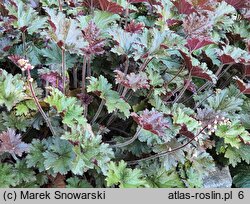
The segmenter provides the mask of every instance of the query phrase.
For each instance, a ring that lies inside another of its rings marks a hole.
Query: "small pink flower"
[[[22,69],[22,71],[25,71],[30,70],[34,68],[35,67],[31,65],[29,61],[29,60],[23,58],[23,57],[16,55],[11,55],[13,56],[9,56],[9,59],[18,66],[18,67]]]

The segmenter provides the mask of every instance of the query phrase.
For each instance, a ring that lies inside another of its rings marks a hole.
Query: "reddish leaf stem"
[[[62,57],[62,66],[61,64],[62,68],[62,77],[63,91],[64,95],[66,92],[66,70],[65,55],[65,50],[63,47],[61,51]]]
[[[173,152],[177,151],[185,147],[198,137],[203,131],[207,126],[203,127],[198,133],[198,134],[191,139],[186,143],[174,149],[166,151],[164,151],[154,155],[140,159],[138,160],[130,161],[126,162],[129,164],[127,165],[133,165],[139,163],[137,162],[145,161],[161,157]]]
[[[27,80],[28,84],[30,90],[34,101],[38,109],[48,126],[53,136],[57,135],[56,134],[55,130],[54,130],[50,120],[49,119],[43,110],[41,106],[37,97],[36,96],[32,83],[33,78],[31,76],[29,68],[27,71],[28,76]]]

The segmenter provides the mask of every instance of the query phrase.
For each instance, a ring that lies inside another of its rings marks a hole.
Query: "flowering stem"
[[[126,28],[128,23],[129,9],[129,3],[127,2],[125,14],[125,26]]]
[[[128,87],[125,87],[122,93],[121,97],[124,98],[125,98],[126,95],[128,91]]]
[[[91,77],[91,57],[92,56],[88,57],[87,62],[87,77]]]
[[[199,136],[203,131],[204,130],[208,127],[206,126],[202,128],[198,133],[198,134],[191,139],[186,143],[174,149],[166,151],[161,152],[157,154],[144,158],[138,160],[130,161],[126,162],[129,164],[127,165],[132,165],[137,164],[137,163],[142,161],[146,161],[157,158],[164,156],[168,154],[179,150],[182,149],[192,142],[194,140],[199,137]]]
[[[22,32],[22,37],[23,47],[24,57],[26,58],[27,57],[26,54],[26,37],[25,32],[26,31]],[[22,76],[25,76],[25,73],[22,69]]]
[[[139,71],[144,71],[147,66],[153,59],[153,57],[149,58],[150,57],[147,57],[143,64],[140,66]]]
[[[140,131],[141,133],[142,128],[140,126],[137,131],[133,137],[129,140],[123,143],[119,143],[114,145],[110,145],[111,148],[121,148],[131,144],[138,138]]]
[[[31,83],[33,79],[31,76],[30,71],[31,70],[27,69],[28,76],[28,80],[27,80],[29,87],[30,90],[35,103],[38,109],[48,126],[53,136],[57,135],[56,134],[55,130],[54,130],[52,125],[49,119],[43,110],[39,102],[37,97],[36,96],[32,83]]]
[[[77,87],[77,74],[78,68],[75,66],[73,69],[73,85],[76,90]]]
[[[85,83],[86,76],[86,68],[87,60],[85,55],[83,59],[82,75],[82,93],[86,93],[85,92],[86,81]]]
[[[61,51],[62,57],[62,77],[63,91],[64,95],[66,91],[66,70],[65,55],[65,50],[63,47]]]
[[[177,78],[184,68],[184,66],[182,66],[181,69],[180,68],[175,76],[172,77],[174,78],[172,78],[167,82],[165,82],[167,83],[163,85],[167,88],[170,83],[176,78]]]
[[[190,71],[187,82],[184,87],[180,93],[173,102],[173,104],[179,101],[179,100],[183,95],[187,89],[190,84],[191,77],[191,73]]]
[[[128,56],[126,56],[125,65],[124,74],[124,76],[125,78],[128,72],[129,66],[129,60]],[[122,94],[122,90],[123,88],[122,84],[119,84],[118,86],[118,90],[117,90],[120,95]]]
[[[58,0],[59,9],[62,13],[62,5],[61,0]]]

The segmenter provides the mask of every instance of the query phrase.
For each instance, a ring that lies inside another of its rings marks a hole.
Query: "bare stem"
[[[62,13],[62,5],[61,0],[58,0],[59,9]]]
[[[184,93],[187,89],[190,84],[191,76],[191,72],[190,72],[187,83],[186,83],[184,87],[180,93],[173,102],[173,104],[179,101],[179,100],[183,95]]]
[[[91,124],[93,124],[99,116],[104,106],[105,102],[105,101],[103,98],[100,104],[96,113],[91,122]]]
[[[117,110],[115,110],[110,117],[107,122],[107,126],[106,124],[107,128],[113,121],[116,116]]]
[[[28,76],[28,80],[27,80],[29,87],[30,90],[35,103],[38,109],[48,126],[53,136],[57,135],[56,134],[55,130],[54,130],[52,125],[49,119],[43,110],[41,106],[37,97],[36,96],[32,83],[31,84],[32,78],[30,72],[30,70],[27,70]]]
[[[78,80],[76,79],[78,78],[77,75],[78,69],[79,68],[75,67],[73,69],[73,85],[75,89],[77,88],[77,84]]]
[[[119,143],[114,145],[110,145],[111,148],[121,148],[133,143],[137,138],[138,138],[139,134],[140,133],[142,128],[140,126],[137,131],[133,137],[129,140],[123,143]]]
[[[167,83],[163,85],[167,88],[170,83],[176,78],[178,77],[178,76],[184,68],[184,66],[182,66],[181,69],[179,69],[175,76],[167,82],[165,82]]]

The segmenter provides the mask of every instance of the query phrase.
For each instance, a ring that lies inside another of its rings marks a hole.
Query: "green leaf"
[[[4,163],[0,163],[0,188],[8,188],[12,186],[15,186],[17,182],[15,178],[15,174],[13,174],[13,167],[9,164]]]
[[[169,170],[166,170],[164,166],[158,160],[152,161],[151,161],[139,163],[144,175],[146,175],[146,181],[150,188],[183,188],[184,186],[183,182],[181,181],[180,177],[175,169],[173,168]]]
[[[61,66],[62,62],[62,52],[60,48],[58,47],[56,43],[51,42],[48,46],[48,48],[41,49],[40,52],[41,55],[46,58],[45,64],[47,65],[54,66]],[[69,54],[69,52],[65,52],[66,56],[66,60],[65,58],[66,63],[66,67],[71,68],[73,67],[76,62],[76,58]]]
[[[72,128],[75,128],[75,125],[82,125],[82,127],[83,127],[87,125],[87,121],[83,114],[83,108],[77,100],[76,98],[72,97],[68,97],[66,96],[61,92],[57,89],[54,88],[51,92],[50,94],[44,101],[56,109],[58,113],[61,113],[63,118],[62,122],[68,126]]]
[[[75,155],[72,149],[73,149],[73,145],[68,142],[68,141],[60,139],[61,138],[56,137],[55,139],[54,137],[48,147],[47,151],[44,152],[43,155],[45,159],[44,164],[46,170],[48,170],[52,169],[54,173],[66,174],[67,172],[71,170],[73,160],[75,156]]]
[[[211,108],[215,110],[216,111],[222,111],[228,113],[234,113],[237,111],[241,110],[241,106],[243,105],[243,99],[239,97],[237,99],[232,93],[234,88],[232,87],[234,86],[229,86],[231,87],[222,90],[218,89],[217,90],[214,96],[209,97],[207,101],[208,103],[208,105],[204,105],[208,108]]]
[[[179,107],[177,108],[176,108],[172,114],[173,114],[173,122],[174,124],[178,124],[180,125],[184,124],[186,125],[188,130],[191,132],[196,130],[200,128],[200,126],[198,122],[198,121],[193,118],[189,116]]]
[[[239,163],[242,161],[244,161],[248,164],[250,164],[250,149],[249,145],[240,144],[242,145],[238,148],[233,147],[229,145],[226,150],[225,153],[225,157],[229,159],[229,163],[234,167]]]
[[[67,18],[64,13],[60,12],[58,12],[54,9],[48,8],[49,7],[45,8],[45,9],[48,14],[50,18],[50,25],[52,24],[53,26],[49,26],[49,30],[43,32],[43,35],[48,36],[57,44],[61,44],[62,42],[62,46],[67,50],[73,53],[81,53],[80,50],[82,47],[83,49],[86,44],[82,35],[77,21],[73,19]]]
[[[15,48],[13,52],[15,53],[15,55],[23,56],[24,55],[29,59],[30,63],[34,66],[41,64],[40,57],[41,57],[40,53],[40,49],[34,45],[35,44],[31,42],[27,42],[25,48],[24,48],[23,44],[15,46]]]
[[[25,116],[17,116],[14,111],[9,114],[8,114],[5,112],[0,113],[1,116],[2,114],[3,125],[7,128],[17,129],[18,130],[23,131],[25,132],[27,128],[31,125],[31,119],[29,119]]]
[[[14,1],[16,6],[15,6],[9,2],[5,3],[5,5],[9,12],[9,15],[15,16],[17,20],[13,23],[14,27],[18,28],[19,29],[23,32],[24,29],[27,29],[28,33],[31,34],[35,33],[36,31],[38,34],[38,30],[44,27],[46,20],[46,18],[42,17],[41,18],[38,14],[32,7],[25,4],[20,0],[12,0]]]
[[[69,188],[92,188],[92,187],[88,182],[87,180],[78,178],[79,177],[70,177],[72,178],[68,178],[67,181],[66,179],[67,183],[66,187]]]
[[[107,186],[119,185],[120,188],[132,188],[141,187],[146,184],[145,180],[142,177],[142,173],[140,169],[131,169],[126,167],[127,165],[122,159],[117,166],[114,162],[110,162],[109,165],[109,169],[108,174],[106,179],[107,183]]]
[[[39,172],[41,172],[45,170],[44,164],[45,160],[43,154],[46,150],[47,149],[46,145],[46,141],[44,140],[41,141],[36,139],[33,139],[31,145],[30,144],[30,149],[28,154],[26,158],[26,162],[28,167],[34,167],[38,168]]]
[[[102,138],[100,135],[96,135],[98,136],[83,139],[84,142],[81,144],[81,148],[80,146],[75,146],[73,149],[76,155],[76,157],[73,162],[71,169],[74,174],[81,175],[88,170],[91,169],[97,168],[97,170],[101,169],[101,172],[105,175],[107,174],[108,166],[107,166],[109,161],[114,157],[114,154],[111,148],[106,144],[102,143]]]
[[[33,182],[33,181],[37,181],[36,180],[35,172],[31,169],[33,168],[28,168],[26,164],[24,159],[20,161],[18,161],[15,165],[15,167],[13,173],[15,175],[15,179],[17,183],[17,184]]]
[[[202,187],[203,182],[202,177],[202,175],[195,170],[195,169],[191,167],[192,168],[187,169],[186,172],[188,179],[187,178],[188,186],[188,187],[192,188],[196,188],[194,187],[198,188]]]
[[[100,92],[100,99],[101,97],[104,101],[105,99],[105,104],[108,110],[108,113],[111,113],[117,110],[122,113],[127,117],[129,117],[130,113],[130,105],[122,99],[118,93],[118,92],[112,90],[112,85],[109,83],[108,82],[106,78],[101,75],[98,79],[94,77],[91,77],[90,81],[90,85],[87,87],[87,91],[90,92],[96,92],[96,91]]]
[[[244,165],[243,163],[239,165],[234,170],[235,174],[236,173],[233,178],[233,184],[238,188],[250,188],[250,165]]]
[[[216,136],[223,138],[224,138],[224,142],[231,145],[232,147],[239,148],[241,145],[241,139],[247,140],[245,141],[248,142],[250,141],[250,137],[248,131],[246,131],[242,124],[241,124],[236,121],[232,121],[234,122],[228,125],[219,125],[217,130],[215,132]]]
[[[217,9],[216,7],[215,11],[211,17],[211,20],[214,26],[219,29],[223,30],[224,29],[229,29],[234,23],[235,18],[236,20],[236,11],[234,7],[228,4],[224,1],[222,1],[222,2],[218,4]]]
[[[97,11],[99,10],[93,12],[95,13],[92,15],[86,16],[82,16],[78,17],[78,19],[80,23],[81,29],[83,29],[87,27],[89,22],[92,20],[99,29],[101,30],[102,34],[106,35],[107,30],[110,29],[116,20],[117,20],[121,17],[117,14],[113,14],[109,12],[103,11]]]
[[[24,89],[24,82],[19,74],[14,76],[13,75],[8,73],[4,70],[1,70],[0,81],[0,106],[4,105],[6,106],[8,110],[10,110],[19,102],[23,100],[24,100],[25,96]]]

